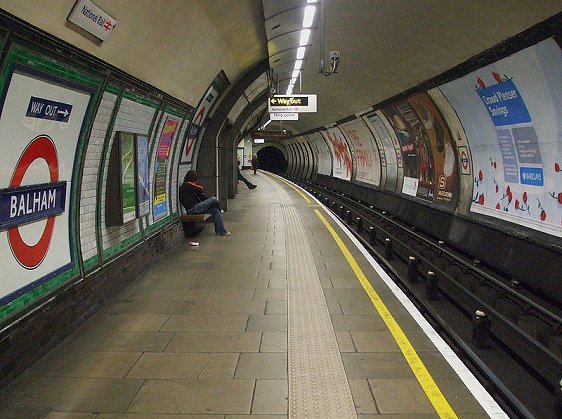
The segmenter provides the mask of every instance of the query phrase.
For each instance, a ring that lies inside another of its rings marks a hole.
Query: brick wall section
[[[174,223],[158,232],[149,239],[119,258],[106,265],[104,269],[71,284],[67,284],[65,289],[43,303],[39,302],[35,305],[35,310],[30,309],[30,314],[4,329],[0,334],[0,389],[25,370],[43,355],[63,340],[97,311],[108,301],[118,294],[124,287],[146,272],[148,267],[157,262],[172,249],[185,241],[184,235],[179,223]]]

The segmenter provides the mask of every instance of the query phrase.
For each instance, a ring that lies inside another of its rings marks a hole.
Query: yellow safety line
[[[400,348],[405,358],[417,379],[439,416],[443,418],[457,418],[457,416],[443,395],[410,342],[381,299],[370,283],[352,255],[337,233],[321,213],[318,209],[313,209],[317,215],[331,234],[360,282]]]
[[[435,382],[410,342],[386,306],[372,286],[361,269],[353,256],[337,233],[318,209],[314,209],[314,211],[323,223],[334,239],[372,302],[375,308],[387,326],[393,336],[406,360],[421,386],[437,413],[442,418],[457,418],[457,416]],[[292,188],[304,199],[307,204],[311,204],[311,200],[300,190],[291,183],[279,176],[271,174]]]
[[[287,181],[283,178],[277,175],[268,173],[270,175],[280,180],[292,188],[304,199],[307,204],[311,204],[311,200],[300,190],[297,188],[291,183]]]

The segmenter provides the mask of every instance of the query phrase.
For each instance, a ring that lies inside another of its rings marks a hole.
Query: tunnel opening
[[[268,146],[261,149],[257,152],[259,161],[259,168],[278,174],[283,174],[286,172],[288,163],[283,153],[279,148]]]

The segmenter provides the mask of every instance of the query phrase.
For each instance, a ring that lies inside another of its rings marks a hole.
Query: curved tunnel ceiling
[[[325,62],[330,51],[336,50],[341,53],[339,73],[324,78],[319,72],[321,31],[317,30],[302,71],[302,92],[318,94],[318,113],[300,114],[299,121],[284,122],[283,126],[295,132],[302,132],[328,125],[403,92],[442,73],[509,38],[562,11],[562,2],[525,0],[509,2],[429,0],[420,1],[402,0],[325,0]],[[295,8],[306,6],[306,0],[281,2],[274,0],[263,0],[266,37],[281,33],[284,25],[289,33],[295,29]],[[279,44],[273,50],[269,42],[270,67],[280,69],[291,68],[296,53],[279,54]],[[287,82],[280,85],[280,93],[285,94]],[[286,81],[287,73],[282,71],[278,78]],[[290,50],[291,46],[288,42],[282,49]],[[293,93],[299,93],[297,80]],[[302,28],[302,13],[297,18]],[[315,22],[319,21],[320,13],[316,12]],[[276,12],[268,20],[268,13]]]
[[[484,0],[323,0],[325,5],[325,61],[330,51],[337,50],[342,54],[339,73],[326,78],[319,74],[320,48],[320,11],[316,13],[302,69],[302,92],[318,94],[318,113],[302,114],[298,122],[283,123],[283,127],[296,133],[326,126],[407,90],[440,74],[562,11],[562,3],[558,0],[526,0],[495,2]],[[272,74],[265,73],[255,85],[245,91],[236,116],[258,96],[262,94],[274,75],[279,79],[279,93],[284,93],[294,64],[303,14],[307,0],[224,0],[202,1],[172,0],[95,0],[96,4],[118,19],[118,27],[109,41],[98,45],[65,21],[76,0],[60,0],[49,3],[49,14],[45,13],[44,2],[40,0],[0,0],[0,7],[26,21],[195,107],[218,71],[224,70],[233,86],[256,65],[269,57]],[[299,93],[298,80],[293,93]]]

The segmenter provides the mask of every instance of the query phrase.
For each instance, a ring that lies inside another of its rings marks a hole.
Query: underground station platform
[[[191,238],[152,267],[94,315],[85,324],[0,392],[0,417],[94,418],[139,417],[223,418],[454,418],[508,417],[382,269],[324,206],[304,191],[271,174],[261,172],[247,177],[259,187],[253,190],[241,189],[222,217],[231,237],[215,236],[211,222],[196,238]]]

